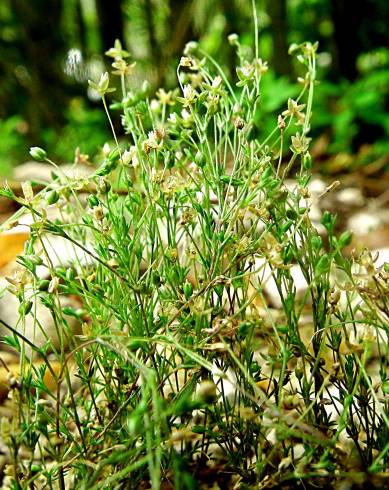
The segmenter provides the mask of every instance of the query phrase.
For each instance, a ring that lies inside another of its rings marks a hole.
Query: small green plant
[[[31,236],[20,262],[25,272],[12,280],[12,290],[20,300],[20,327],[40,302],[50,311],[56,328],[55,341],[50,337],[40,346],[12,327],[6,341],[20,352],[21,376],[10,384],[10,397],[17,413],[11,423],[2,422],[2,436],[12,455],[5,473],[10,488],[154,488],[199,489],[203,478],[236,488],[261,488],[278,485],[306,488],[311,482],[322,487],[342,482],[381,481],[388,464],[388,269],[377,270],[368,253],[351,261],[341,251],[350,241],[350,234],[334,235],[335,216],[324,212],[325,241],[310,220],[309,182],[311,177],[310,130],[316,71],[316,44],[306,43],[290,48],[305,69],[299,96],[290,100],[265,140],[257,140],[255,121],[261,111],[261,81],[268,67],[259,57],[257,45],[252,60],[243,55],[237,36],[230,37],[240,61],[235,82],[229,81],[216,61],[190,42],[177,68],[180,91],[159,90],[150,102],[146,85],[137,93],[127,90],[126,73],[131,68],[118,41],[110,52],[122,95],[110,107],[121,112],[127,137],[119,141],[110,123],[116,143],[89,179],[67,179],[55,174],[53,183],[38,195],[25,183],[23,199],[6,189],[1,193],[18,201],[32,216]],[[74,261],[55,267],[46,245],[49,236],[62,238],[74,251]],[[105,110],[111,123],[107,93],[112,91],[108,72],[90,85],[100,93]],[[265,292],[266,281],[274,281],[282,308],[271,307]],[[292,269],[298,267],[307,283],[304,295],[298,297]],[[66,294],[78,297],[79,307],[63,306],[61,300]],[[49,161],[44,151],[34,147],[31,155]],[[48,205],[59,210],[57,219],[48,219]],[[71,318],[82,324],[80,336],[71,327]],[[56,382],[56,391],[48,388],[47,374]],[[35,315],[36,329],[46,332]],[[34,355],[44,361],[38,368]]]

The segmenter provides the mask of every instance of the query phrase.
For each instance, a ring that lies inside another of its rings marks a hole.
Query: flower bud
[[[201,168],[205,166],[206,162],[206,161],[202,153],[201,152],[197,152],[195,158],[195,164]]]
[[[191,283],[190,282],[186,282],[183,286],[183,290],[185,297],[187,300],[192,296],[193,292],[193,287]]]
[[[59,282],[59,278],[57,277],[53,277],[50,282],[48,288],[47,292],[51,294],[55,293],[58,289]]]
[[[229,35],[227,39],[228,39],[229,44],[233,46],[239,44],[239,38],[237,34],[235,33],[233,33]]]
[[[47,157],[47,154],[45,150],[39,147],[31,147],[29,152],[32,158],[33,158],[38,161],[45,161]]]
[[[21,303],[18,309],[19,314],[25,316],[23,315],[27,315],[31,310],[33,306],[33,302],[30,300],[26,300]]]
[[[58,201],[60,196],[56,190],[52,190],[47,196],[46,201],[48,205],[50,205],[54,204]]]
[[[339,248],[342,249],[347,246],[351,244],[352,238],[353,237],[351,232],[349,231],[344,231],[340,236],[338,240]]]
[[[94,218],[98,221],[102,221],[104,217],[104,212],[102,207],[100,206],[98,206],[94,208],[93,214]]]
[[[189,41],[185,46],[184,51],[184,55],[187,56],[194,53],[198,48],[198,43],[195,41]]]
[[[91,208],[93,208],[99,205],[100,203],[100,202],[96,195],[92,194],[90,195],[89,195],[87,199],[88,205]]]

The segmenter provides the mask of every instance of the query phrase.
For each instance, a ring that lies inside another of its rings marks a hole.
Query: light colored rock
[[[64,334],[65,345],[68,345],[66,332],[57,332],[55,321],[49,309],[44,306],[39,300],[32,297],[33,302],[33,306],[30,313],[25,318],[25,322],[20,316],[18,310],[20,302],[7,288],[9,284],[4,278],[0,278],[0,319],[18,331],[39,348],[43,346],[48,339],[54,348],[58,348],[60,343],[59,336]],[[80,306],[75,299],[65,296],[61,296],[60,301],[60,307],[70,306],[77,309]],[[70,332],[76,333],[78,329],[78,321],[72,317],[66,317]],[[2,323],[0,326],[0,335],[13,335]],[[29,345],[25,344],[26,355],[34,357],[34,353]],[[19,339],[21,344],[24,342]]]
[[[363,206],[365,200],[361,188],[346,188],[338,191],[336,195],[336,199],[338,202],[347,206],[352,206],[359,207]]]
[[[389,247],[385,247],[387,248],[381,248],[376,250],[372,250],[372,255],[373,257],[377,257],[374,264],[376,268],[378,268],[382,267],[385,263],[389,263]]]
[[[265,258],[262,257],[255,260],[255,269],[260,271],[257,276],[257,279],[265,294],[271,306],[275,308],[282,308],[282,303],[281,298],[275,281],[272,274],[272,269]],[[290,271],[293,283],[296,290],[296,298],[301,299],[304,295],[308,287],[308,285],[302,272],[300,267],[296,264],[291,266]]]
[[[236,374],[233,369],[229,367],[226,372],[221,372],[215,362],[213,363],[214,369],[213,376],[213,380],[217,386],[219,392],[224,398],[228,400],[230,404],[233,404],[235,399],[237,395],[237,381]]]
[[[56,167],[50,164],[32,161],[29,161],[14,168],[13,177],[16,180],[24,181],[31,180],[47,182],[52,181],[52,171],[63,177],[66,177],[71,179],[88,176],[92,174],[94,170],[93,167],[84,165],[66,164]]]
[[[308,188],[312,194],[313,195],[317,196],[324,193],[325,192],[327,188],[327,184],[324,180],[319,177],[313,177],[311,181],[309,182],[308,187]]]
[[[376,229],[381,225],[382,221],[381,216],[377,213],[373,213],[366,211],[362,211],[355,214],[348,220],[346,228],[358,235],[363,235],[368,233]]]

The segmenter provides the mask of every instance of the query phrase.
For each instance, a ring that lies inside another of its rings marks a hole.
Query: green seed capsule
[[[29,301],[25,301],[20,304],[18,311],[20,315],[27,315],[31,310],[33,306],[33,303],[30,299]]]
[[[96,195],[92,194],[88,196],[87,201],[90,208],[92,208],[97,206],[101,203],[100,202]]]
[[[332,232],[336,219],[329,211],[324,211],[321,222],[327,230],[327,231]]]
[[[203,155],[199,152],[196,155],[194,160],[196,165],[201,168],[202,168],[206,165],[206,161]]]
[[[112,158],[112,159],[109,158],[105,160],[101,167],[95,172],[95,175],[102,177],[103,177],[109,174],[117,167],[118,161],[118,160],[113,157]]]
[[[110,161],[114,161],[118,160],[119,156],[120,156],[120,152],[118,148],[113,148],[115,149],[111,150],[107,158]]]
[[[38,286],[38,290],[41,291],[47,291],[49,286],[50,282],[49,280],[43,279],[44,280],[39,281]]]
[[[66,270],[66,279],[69,281],[73,280],[75,277],[75,273],[74,269],[70,268]]]
[[[58,201],[60,197],[57,191],[56,190],[52,190],[48,195],[46,199],[47,204],[50,205],[54,204]]]
[[[75,318],[79,318],[78,312],[73,308],[68,306],[66,306],[62,308],[63,315],[64,314],[68,316],[71,316]]]
[[[230,184],[233,187],[243,186],[244,182],[242,179],[232,178],[228,175],[223,175],[220,177],[220,181],[226,184]]]
[[[129,342],[128,347],[133,352],[143,347],[145,343],[140,340],[134,339]]]
[[[119,110],[123,109],[123,104],[119,102],[115,103],[110,104],[109,108],[112,110]]]
[[[315,251],[319,251],[322,247],[322,239],[320,236],[316,235],[311,237],[311,244],[313,248]]]
[[[186,282],[183,287],[183,289],[185,297],[187,300],[192,296],[193,292],[193,287],[191,283],[190,282]]]
[[[26,255],[25,258],[26,259],[33,264],[38,266],[43,264],[43,262],[42,258],[37,255],[33,254],[31,255]]]
[[[352,233],[349,231],[344,231],[340,236],[338,242],[339,246],[341,249],[349,245],[351,245],[350,244],[352,240]]]
[[[306,170],[310,170],[312,167],[312,159],[310,154],[309,153],[305,153],[303,159],[303,168]]]
[[[331,263],[330,258],[327,254],[323,254],[325,255],[321,256],[315,267],[315,277],[319,277],[323,274],[327,273],[329,271]]]
[[[286,214],[289,219],[294,220],[297,218],[297,212],[293,209],[291,208],[286,210]]]

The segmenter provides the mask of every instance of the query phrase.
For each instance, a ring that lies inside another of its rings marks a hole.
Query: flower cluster
[[[120,40],[116,39],[114,45],[114,47],[109,49],[105,54],[110,57],[114,59],[112,66],[115,70],[112,73],[116,75],[123,76],[127,76],[131,74],[136,64],[136,62],[129,64],[125,61],[125,58],[129,58],[130,54],[122,48]]]

